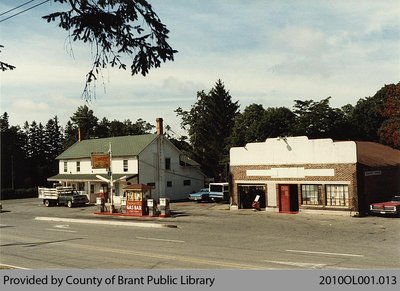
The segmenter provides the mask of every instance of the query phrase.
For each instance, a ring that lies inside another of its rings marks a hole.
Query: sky
[[[87,104],[98,118],[135,121],[140,118],[155,125],[156,118],[160,117],[178,134],[185,134],[180,127],[181,120],[174,111],[179,107],[188,110],[196,101],[197,92],[203,90],[207,93],[220,78],[234,100],[239,102],[241,111],[252,103],[262,104],[264,108],[285,106],[292,109],[295,100],[319,100],[331,96],[331,107],[340,107],[347,104],[355,105],[360,98],[372,96],[385,84],[398,83],[400,79],[400,1],[350,0],[320,1],[248,0],[147,0],[170,31],[169,44],[178,51],[173,62],[164,63],[144,77],[140,75],[131,76],[130,72],[112,68],[103,70],[103,78],[97,82],[95,96],[88,104],[81,98],[86,74],[91,67],[92,55],[90,45],[67,41],[68,33],[57,27],[56,23],[48,23],[40,17],[55,11],[60,7],[52,2],[44,4],[0,23],[0,44],[4,45],[0,54],[0,59],[16,66],[14,71],[0,72],[1,92],[1,114],[7,111],[11,125],[23,125],[24,121],[45,123],[56,115],[63,127],[79,106]],[[0,14],[27,1],[23,0],[0,0]],[[43,0],[36,0],[23,8],[39,4]],[[0,16],[0,20],[20,10]]]

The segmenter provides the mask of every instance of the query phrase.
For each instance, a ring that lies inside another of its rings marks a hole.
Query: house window
[[[77,184],[77,190],[80,191],[85,191],[85,183],[81,183],[83,182]]]
[[[64,172],[67,172],[67,162],[64,162],[64,170],[63,168]]]
[[[186,186],[190,186],[191,184],[191,180],[183,180],[183,185]]]
[[[80,161],[77,161],[76,164],[76,172],[80,172]]]
[[[326,205],[329,206],[349,206],[349,198],[348,185],[326,185]]]
[[[320,202],[319,196],[320,198],[319,191],[319,186],[317,185],[301,185],[302,200],[302,204],[305,205],[319,205],[319,200]]]
[[[171,159],[170,158],[166,158],[165,161],[165,168],[166,170],[170,170],[171,168]]]
[[[128,172],[128,160],[123,160],[123,170],[124,172]]]
[[[167,181],[167,187],[172,187],[172,181]]]

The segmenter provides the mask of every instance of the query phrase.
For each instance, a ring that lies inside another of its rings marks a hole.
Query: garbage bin
[[[165,217],[170,216],[170,207],[169,198],[160,198],[160,215],[161,217]]]

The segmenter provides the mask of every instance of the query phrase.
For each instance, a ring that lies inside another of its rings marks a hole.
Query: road
[[[95,215],[96,206],[78,208],[55,207],[45,208],[38,199],[22,199],[3,201],[3,211],[0,215],[0,240],[1,264],[30,269],[209,269],[386,269],[400,269],[400,218],[370,217],[357,218],[348,216],[312,214],[284,214],[246,210],[230,211],[222,204],[184,202],[170,204],[175,216],[168,218],[145,219],[141,220],[106,217]],[[57,221],[45,220],[50,217],[64,218]],[[99,222],[102,224],[90,224],[86,222]],[[82,219],[78,223],[70,219]]]

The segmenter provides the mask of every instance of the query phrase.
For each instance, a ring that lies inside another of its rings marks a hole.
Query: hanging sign
[[[109,153],[92,153],[91,156],[91,161],[92,169],[106,169],[110,168],[110,158]]]

